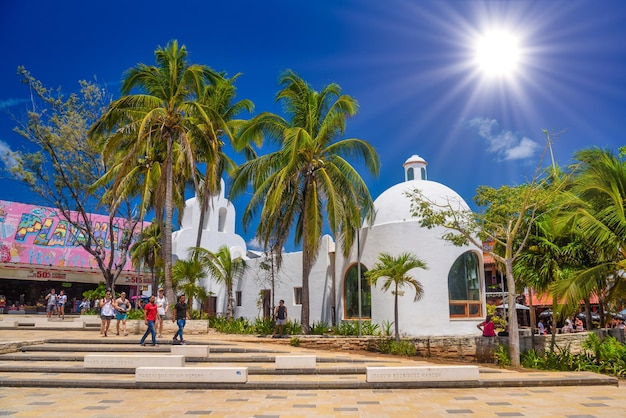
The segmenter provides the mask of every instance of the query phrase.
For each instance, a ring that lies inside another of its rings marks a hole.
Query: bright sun
[[[481,70],[488,76],[496,76],[505,77],[513,75],[517,68],[520,56],[518,41],[512,34],[501,31],[494,31],[483,36],[478,39],[475,48],[475,54],[476,63]]]

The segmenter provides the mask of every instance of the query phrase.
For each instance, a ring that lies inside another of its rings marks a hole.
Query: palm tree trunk
[[[201,195],[196,197],[200,199],[200,214],[197,235],[196,243],[196,247],[200,247],[202,239],[204,225],[205,213],[208,208],[208,204],[209,196],[208,198],[209,189],[207,181],[205,177],[203,188]]]
[[[234,317],[234,310],[232,292],[232,284],[228,286],[227,293],[227,317],[230,319]]]
[[[175,301],[172,282],[172,232],[173,210],[173,175],[172,152],[172,143],[173,139],[170,132],[166,133],[167,141],[166,176],[165,219],[163,239],[163,244],[162,242],[164,261],[164,275],[166,296],[169,301]],[[168,311],[165,315],[169,315]]]
[[[399,335],[399,323],[398,318],[399,320],[398,307],[398,285],[396,282],[395,287],[394,309],[395,334],[395,340],[398,344],[400,340]]]
[[[304,334],[308,334],[310,329],[309,322],[310,324],[309,287],[309,278],[311,267],[311,265],[308,248],[306,244],[306,236],[303,236],[303,256],[302,275],[302,279],[301,322],[302,329]]]

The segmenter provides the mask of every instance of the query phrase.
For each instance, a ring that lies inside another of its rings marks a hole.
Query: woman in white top
[[[113,305],[113,300],[111,296],[111,292],[107,290],[105,297],[100,300],[101,327],[101,335],[107,338],[107,333],[110,326],[110,322],[115,316],[115,309]]]
[[[164,295],[164,291],[163,287],[158,289],[158,294],[155,301],[157,308],[157,319],[156,326],[158,333],[158,337],[161,338],[162,334],[163,322],[166,316],[169,307],[167,299]]]

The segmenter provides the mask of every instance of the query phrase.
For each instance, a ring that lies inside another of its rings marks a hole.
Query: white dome
[[[444,205],[449,203],[454,207],[463,210],[469,210],[467,203],[462,199],[460,195],[445,185],[433,181],[425,180],[414,180],[403,182],[395,185],[383,192],[374,202],[376,217],[373,226],[387,223],[408,221],[417,219],[410,214],[411,202],[404,192],[410,192],[418,188],[426,198],[438,204]]]

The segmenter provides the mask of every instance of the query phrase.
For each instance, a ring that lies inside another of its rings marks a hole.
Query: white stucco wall
[[[332,259],[333,255],[330,251],[334,248],[334,244],[330,236],[325,235],[321,240],[321,246],[317,260],[312,269],[309,280],[310,304],[310,324],[317,322],[324,322],[331,323],[331,309],[333,305],[333,293],[332,289],[333,281]],[[274,288],[275,292],[274,298],[276,305],[280,299],[285,300],[289,318],[301,320],[301,305],[295,304],[294,287],[302,287],[302,252],[284,253],[282,268],[275,276]],[[263,257],[246,261],[250,266],[244,279],[237,284],[237,290],[242,291],[242,306],[237,306],[234,314],[238,317],[256,318],[260,317],[262,313],[257,303],[260,290],[265,289],[271,289],[271,282],[265,274],[260,274],[258,265],[263,261]]]
[[[377,261],[381,252],[385,252],[395,256],[407,251],[427,263],[428,270],[414,269],[409,273],[423,285],[424,294],[421,300],[414,302],[414,287],[404,287],[405,294],[398,299],[399,325],[401,334],[416,336],[458,335],[477,334],[477,319],[451,319],[449,314],[448,281],[448,273],[456,259],[465,252],[473,249],[469,247],[457,247],[441,239],[442,228],[436,228],[429,230],[420,227],[416,220],[392,223],[361,230],[361,262],[367,270],[373,268]],[[385,292],[381,289],[385,279],[379,279],[377,285],[372,287],[372,321],[378,324],[394,321],[394,296],[391,291]],[[352,251],[349,258],[337,262],[337,297],[340,302],[339,311],[344,316],[343,295],[344,278],[349,268],[357,262],[356,251]]]

